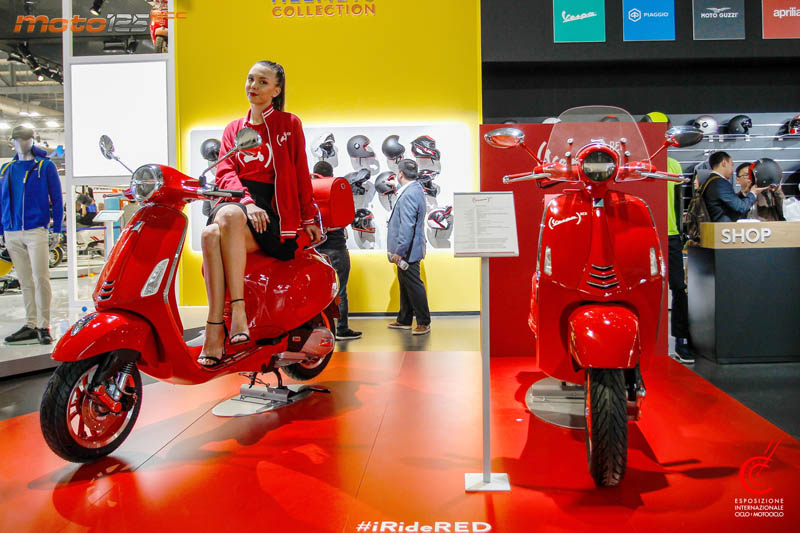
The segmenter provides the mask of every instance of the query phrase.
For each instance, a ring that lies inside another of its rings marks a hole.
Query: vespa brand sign
[[[658,41],[675,40],[675,13],[674,0],[623,0],[623,27],[624,41]]]
[[[554,43],[581,42],[605,42],[606,38],[605,31],[605,0],[553,0],[553,15]]]
[[[374,16],[376,12],[376,0],[270,0],[273,6],[271,10],[273,18],[294,18],[327,17],[370,16]]]
[[[17,16],[13,31],[15,33],[63,33],[68,29],[74,33],[149,33],[150,15],[146,13],[132,14],[119,13],[106,15],[106,17],[86,18],[76,15],[71,19],[59,18],[51,18],[45,15],[33,16]],[[161,14],[162,18],[174,20],[186,18],[186,12],[172,12],[165,14]]]
[[[722,40],[745,39],[745,23],[744,0],[693,0],[693,35],[695,40]]]
[[[763,39],[795,39],[800,38],[800,0],[762,0]]]

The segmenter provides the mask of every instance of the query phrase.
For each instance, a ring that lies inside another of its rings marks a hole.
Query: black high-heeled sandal
[[[248,333],[241,332],[237,333],[234,333],[230,335],[231,342],[229,343],[232,345],[244,344],[250,341],[250,336]],[[242,302],[246,301],[242,298],[239,299],[231,300],[230,303],[231,304],[238,302]],[[244,337],[244,340],[239,340],[235,342],[232,340],[236,337]]]
[[[221,364],[226,355],[224,349],[224,339],[223,342],[223,349],[222,356],[219,358],[212,356],[202,355],[195,361],[200,365],[206,368],[214,368]],[[227,327],[224,321],[218,322],[213,322],[207,321],[207,325],[223,325],[226,340],[229,336]],[[200,361],[205,360],[212,361],[212,364],[205,364]]]

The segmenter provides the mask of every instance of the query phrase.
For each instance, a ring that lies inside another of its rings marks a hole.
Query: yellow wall
[[[222,126],[248,111],[243,82],[249,68],[256,60],[271,59],[284,65],[287,75],[287,110],[299,116],[305,124],[387,123],[398,122],[459,122],[468,124],[475,144],[473,148],[474,191],[478,184],[478,126],[481,120],[480,0],[361,0],[308,2],[233,0],[224,3],[210,0],[176,0],[176,11],[186,11],[186,18],[175,22],[176,91],[179,166],[187,171],[189,132],[194,128]],[[474,311],[479,309],[479,262],[475,259],[454,259],[450,253],[429,252],[423,264],[431,311]],[[382,253],[354,252],[348,292],[351,312],[373,312],[396,311],[398,302],[395,272]],[[200,270],[202,258],[186,247],[180,273],[181,302],[185,305],[205,305],[206,301]],[[274,17],[272,8],[290,6],[314,13],[317,5],[374,6],[374,15],[350,16]]]

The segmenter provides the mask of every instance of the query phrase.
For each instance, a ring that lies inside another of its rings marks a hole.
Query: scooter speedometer
[[[583,161],[582,168],[584,173],[589,180],[596,182],[606,181],[614,175],[616,170],[616,162],[612,155],[605,151],[598,150],[588,153]]]

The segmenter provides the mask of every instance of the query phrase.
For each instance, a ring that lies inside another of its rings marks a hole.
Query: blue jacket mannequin
[[[11,161],[0,166],[0,234],[9,231],[18,231],[50,226],[52,206],[52,231],[59,234],[62,230],[63,212],[63,203],[60,179],[54,163],[46,157],[46,152],[35,145],[31,152],[34,157],[31,161],[20,161],[16,154]]]

